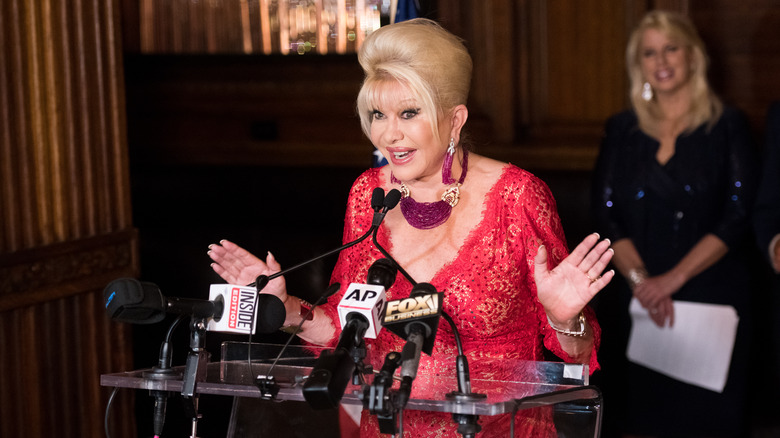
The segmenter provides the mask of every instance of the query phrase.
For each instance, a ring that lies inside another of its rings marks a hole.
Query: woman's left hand
[[[582,310],[600,290],[608,284],[614,276],[614,269],[601,274],[612,258],[613,252],[610,247],[611,242],[607,239],[599,241],[600,236],[594,233],[588,236],[557,266],[549,271],[547,265],[548,257],[545,246],[540,247],[535,258],[535,279],[538,297],[545,309],[550,320],[558,326],[567,326],[567,323],[576,319]]]
[[[633,294],[639,301],[642,306],[650,311],[657,309],[663,301],[668,299],[684,285],[684,279],[677,275],[673,271],[669,271],[663,274],[646,278],[634,287]]]

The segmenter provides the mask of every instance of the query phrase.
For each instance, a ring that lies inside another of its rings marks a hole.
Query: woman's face
[[[441,132],[438,141],[431,127],[431,118],[438,114],[426,114],[417,99],[407,87],[397,82],[389,82],[379,86],[376,93],[377,101],[371,116],[370,135],[371,141],[386,158],[395,177],[401,181],[408,182],[417,180],[426,181],[433,177],[439,177],[449,138],[448,127],[440,120],[439,127]]]
[[[670,39],[667,35],[656,29],[646,29],[642,36],[640,50],[640,66],[644,78],[652,87],[655,93],[660,95],[674,93],[686,85],[690,77],[691,65],[689,50],[677,41]]]

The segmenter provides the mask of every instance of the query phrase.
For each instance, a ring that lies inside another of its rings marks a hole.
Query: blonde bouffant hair
[[[369,138],[373,112],[383,98],[379,90],[382,85],[396,82],[408,88],[417,99],[422,111],[427,114],[435,114],[437,117],[430,117],[433,134],[439,139],[438,123],[440,118],[456,106],[467,102],[472,72],[472,60],[462,40],[441,27],[438,23],[428,19],[419,18],[382,27],[370,34],[359,48],[358,61],[366,74],[357,99],[357,108],[363,131]]]
[[[643,85],[646,80],[641,73],[641,46],[643,33],[649,29],[657,30],[678,43],[688,52],[690,59],[690,83],[692,91],[691,105],[685,132],[691,132],[706,122],[710,129],[721,116],[723,109],[722,103],[712,90],[707,79],[707,72],[709,61],[704,44],[692,22],[686,17],[677,13],[666,11],[652,11],[645,15],[631,35],[626,49],[626,60],[630,86],[630,101],[637,115],[641,129],[650,134],[655,134],[657,123],[661,116],[656,98],[646,101],[642,97]]]

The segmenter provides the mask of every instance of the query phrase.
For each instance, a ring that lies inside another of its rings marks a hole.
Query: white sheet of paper
[[[634,362],[681,381],[721,393],[726,383],[739,318],[733,306],[678,301],[674,301],[674,326],[658,327],[650,318],[647,311],[641,307],[638,300],[633,298],[629,309],[633,324],[629,340],[627,352],[628,358]]]

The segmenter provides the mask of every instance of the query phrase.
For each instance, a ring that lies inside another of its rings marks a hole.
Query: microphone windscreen
[[[134,278],[121,278],[113,281],[107,285],[103,292],[106,312],[110,319],[120,322],[142,324],[152,324],[163,320],[166,316],[165,301],[160,289],[151,283],[141,282]]]
[[[433,285],[429,283],[422,282],[413,286],[410,296],[414,297],[415,296],[433,294],[437,293],[437,291]]]
[[[384,202],[385,211],[388,211],[394,208],[399,202],[402,196],[400,191],[396,189],[391,189],[385,197]]]
[[[374,285],[381,285],[387,290],[394,284],[398,270],[395,264],[390,260],[386,258],[382,258],[375,261],[369,268],[367,275],[367,283]]]
[[[380,187],[376,187],[372,193],[371,204],[373,211],[378,212],[383,206],[384,201],[385,197],[385,191]]]
[[[273,333],[281,328],[286,318],[286,310],[283,302],[275,295],[267,293],[258,294],[257,303],[257,309],[256,332],[264,334]]]

